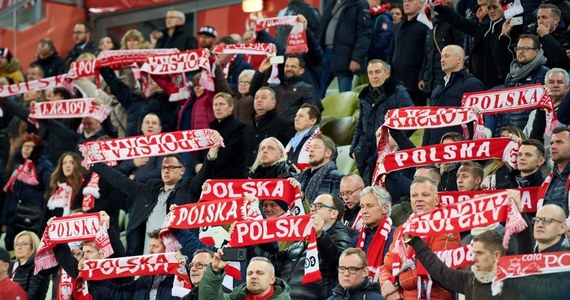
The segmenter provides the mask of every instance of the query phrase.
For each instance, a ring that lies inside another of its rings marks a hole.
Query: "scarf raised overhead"
[[[471,200],[477,197],[485,195],[489,195],[507,191],[506,189],[502,190],[486,190],[470,191],[442,192],[438,192],[439,197],[442,205],[450,205],[465,201]],[[526,212],[536,212],[538,204],[540,187],[528,187],[524,188],[517,188],[512,190],[520,191],[521,195],[521,204],[524,208]]]
[[[292,53],[307,52],[308,50],[306,34],[305,29],[303,25],[299,20],[298,16],[282,16],[284,17],[262,18],[256,20],[256,31],[259,31],[268,28],[276,26],[284,26],[282,25],[293,26],[287,40],[286,53]]]
[[[99,122],[103,122],[109,114],[109,111],[104,104],[98,102],[92,98],[86,99],[71,99],[54,101],[38,102],[31,106],[30,113],[28,119],[31,123],[37,124],[36,119],[66,119],[90,117],[97,119]]]
[[[56,76],[30,81],[4,86],[0,86],[0,97],[7,97],[13,95],[21,94],[29,92],[56,88],[57,87],[65,87],[69,89],[71,85],[69,80],[67,74],[64,74]]]
[[[225,45],[223,46],[219,45],[214,48],[212,52],[216,54],[236,54],[259,55],[264,55],[268,57],[274,57],[276,54],[276,48],[274,44],[270,43],[255,43],[253,44],[241,44]],[[270,77],[267,83],[274,84],[279,84],[280,82],[278,76],[278,69],[277,65],[272,65],[272,69]],[[232,63],[229,61],[228,65]]]

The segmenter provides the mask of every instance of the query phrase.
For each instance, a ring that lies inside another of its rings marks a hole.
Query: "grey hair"
[[[276,164],[287,160],[287,156],[285,152],[285,148],[283,145],[277,138],[273,137],[268,137],[261,141],[261,142],[258,147],[258,152],[255,160],[251,168],[251,171],[254,172],[260,165],[260,160],[259,156],[260,152],[259,150],[263,144],[264,144],[270,141],[274,141],[277,145],[282,155],[282,157],[277,161],[274,163]]]
[[[390,195],[386,190],[379,186],[368,186],[363,189],[360,194],[361,199],[364,195],[368,194],[372,194],[377,200],[379,205],[382,206],[387,205],[388,207],[388,215],[392,214],[391,213],[392,200]]]
[[[255,70],[251,69],[248,69],[244,70],[240,73],[238,78],[240,78],[244,76],[253,77],[255,73]]]
[[[169,10],[169,12],[172,12],[176,14],[176,17],[179,17],[182,21],[182,23],[185,23],[185,14],[182,12],[178,10]]]
[[[567,85],[569,83],[570,83],[569,79],[569,75],[567,71],[561,68],[551,68],[545,75],[545,84],[546,82],[552,74],[556,73],[560,73],[561,74],[565,77]]]
[[[250,264],[255,261],[259,261],[267,263],[269,266],[271,276],[275,276],[275,269],[272,263],[269,259],[265,257],[257,256],[258,257],[254,257],[250,260]]]

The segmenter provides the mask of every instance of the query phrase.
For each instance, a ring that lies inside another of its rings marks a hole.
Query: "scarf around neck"
[[[304,190],[305,190],[305,197],[311,204],[314,200],[319,194],[320,187],[325,176],[330,172],[336,169],[336,165],[334,161],[330,161],[315,171]],[[299,180],[302,183],[307,179],[310,169],[308,169],[300,175]]]
[[[519,81],[529,76],[532,71],[541,66],[545,64],[547,60],[544,56],[544,52],[543,49],[540,49],[536,57],[532,61],[525,65],[521,65],[515,60],[511,63],[510,68],[510,74],[514,80]]]

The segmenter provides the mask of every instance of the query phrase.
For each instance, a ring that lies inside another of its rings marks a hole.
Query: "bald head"
[[[442,50],[441,55],[441,64],[442,70],[446,73],[447,77],[451,75],[451,73],[460,71],[464,66],[465,53],[463,49],[459,46],[455,45],[448,45]]]
[[[534,220],[534,228],[533,235],[538,245],[539,251],[542,251],[558,243],[564,234],[566,233],[567,227],[565,222],[566,214],[560,206],[552,204],[544,206],[538,211]]]
[[[340,183],[339,188],[339,193],[343,200],[347,208],[352,210],[359,205],[360,201],[360,192],[365,186],[362,178],[357,174],[350,174],[343,177]]]

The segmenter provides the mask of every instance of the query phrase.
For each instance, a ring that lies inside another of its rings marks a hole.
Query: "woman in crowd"
[[[13,281],[19,284],[26,292],[28,296],[28,299],[45,299],[48,288],[49,278],[48,274],[50,270],[46,270],[34,275],[34,270],[35,266],[34,259],[39,246],[40,241],[38,237],[34,232],[28,231],[22,231],[14,238],[15,252],[15,256],[16,260],[11,263],[8,270],[8,275],[11,279]]]
[[[47,213],[45,216],[44,221],[54,216],[65,216],[70,214],[73,206],[73,200],[78,192],[83,182],[85,175],[87,172],[84,167],[81,166],[81,156],[73,152],[65,152],[60,158],[57,163],[55,171],[52,173],[49,186],[47,206]],[[41,223],[45,225],[45,221]]]
[[[148,49],[151,47],[149,42],[145,41],[144,37],[140,31],[135,29],[131,29],[125,33],[121,39],[121,49],[124,50],[144,49]]]
[[[118,49],[118,44],[113,37],[109,36],[105,36],[99,40],[99,51],[115,50]]]
[[[392,18],[392,22],[394,26],[398,25],[402,20],[404,13],[402,4],[394,3],[396,4],[392,4],[390,9]]]

